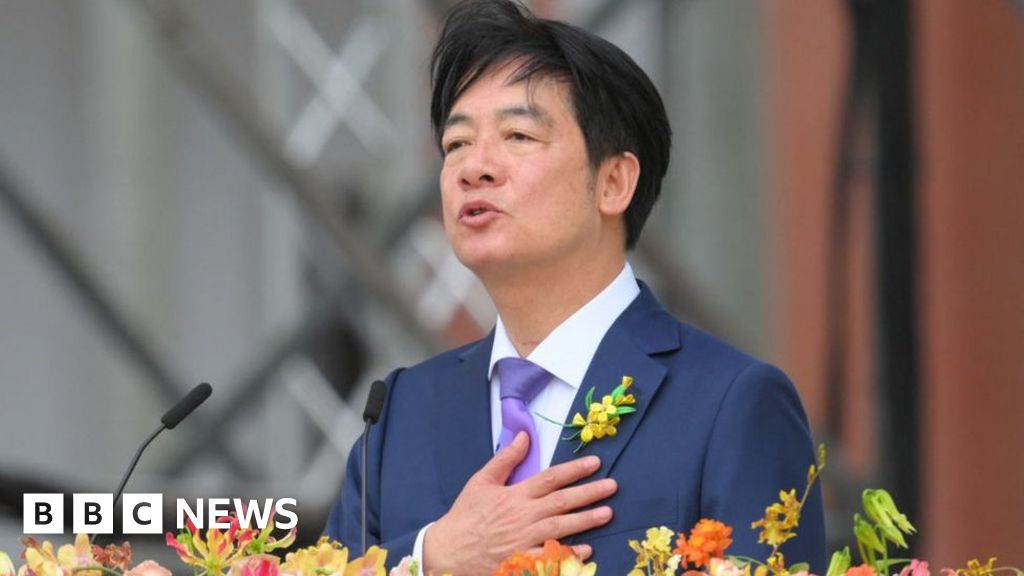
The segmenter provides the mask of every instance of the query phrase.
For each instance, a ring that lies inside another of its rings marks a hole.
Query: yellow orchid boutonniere
[[[600,439],[606,436],[615,436],[622,416],[637,411],[633,406],[636,402],[634,395],[625,393],[633,383],[632,376],[623,376],[621,383],[608,395],[603,396],[601,402],[594,402],[593,397],[595,389],[591,387],[586,396],[585,403],[589,408],[586,418],[580,413],[576,413],[567,428],[580,428],[575,433],[562,439],[567,440],[574,440],[578,438],[580,442],[574,452],[577,452],[594,439]]]

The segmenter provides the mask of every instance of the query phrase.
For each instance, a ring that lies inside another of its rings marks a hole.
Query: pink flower
[[[928,568],[928,563],[917,559],[912,559],[909,565],[905,566],[900,573],[900,576],[930,576],[930,572]]]
[[[711,558],[708,567],[708,573],[712,576],[744,576],[744,570],[736,566],[731,560],[722,558]]]
[[[172,573],[166,568],[154,561],[150,560],[146,560],[124,573],[124,576],[172,576]]]
[[[243,576],[279,576],[279,566],[277,562],[268,558],[259,558],[258,561],[254,561],[247,562],[243,565],[242,572]],[[251,560],[257,560],[254,556]]]

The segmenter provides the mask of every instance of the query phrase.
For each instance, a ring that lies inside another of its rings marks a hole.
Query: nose
[[[499,186],[504,183],[506,173],[499,152],[491,142],[481,139],[465,150],[466,154],[461,164],[458,176],[460,185],[464,189],[469,190],[484,187],[492,187]]]

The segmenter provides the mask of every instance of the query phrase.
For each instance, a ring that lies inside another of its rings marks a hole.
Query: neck
[[[573,268],[559,267],[554,270],[519,271],[500,279],[483,280],[485,287],[493,300],[511,341],[522,358],[526,357],[558,326],[596,296],[616,278],[625,264],[625,254],[619,254],[602,262],[583,263]]]

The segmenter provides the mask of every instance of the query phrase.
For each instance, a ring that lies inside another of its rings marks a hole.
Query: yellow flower
[[[65,574],[70,574],[74,569],[97,565],[98,563],[94,558],[92,552],[92,546],[88,536],[83,533],[78,533],[75,538],[74,544],[66,544],[60,547],[57,552],[57,559],[58,563],[63,570]],[[90,570],[86,571],[75,572],[76,576],[100,576],[101,572],[97,570]]]
[[[354,560],[348,564],[345,570],[345,576],[386,576],[385,561],[386,561],[387,551],[376,546],[371,546],[363,557]]]
[[[767,567],[777,576],[788,576],[789,574],[788,570],[786,569],[784,557],[781,552],[776,551],[770,555],[766,562]]]
[[[635,405],[636,400],[633,394],[623,394],[632,385],[634,381],[631,376],[623,376],[620,386],[612,393],[614,397],[615,392],[619,392],[619,396],[616,400],[616,405]]]
[[[973,559],[968,562],[967,567],[968,568],[956,570],[956,574],[960,576],[991,576],[994,572],[994,565],[997,559],[994,557],[990,557],[986,564],[981,564],[978,559]]]
[[[763,528],[758,539],[758,543],[766,543],[775,548],[797,535],[793,530],[799,523],[802,502],[797,499],[795,490],[780,491],[779,496],[780,500],[768,506],[762,519],[752,523],[751,528]]]
[[[671,539],[674,533],[668,528],[663,526],[661,527],[648,529],[646,535],[647,537],[643,543],[643,547],[652,553],[661,556],[666,556],[671,554]]]
[[[26,563],[18,572],[19,576],[25,576],[29,571],[38,576],[62,576],[66,574],[70,575],[76,569],[91,566],[98,564],[93,558],[91,544],[86,534],[77,534],[74,544],[65,544],[55,551],[52,542],[46,541],[38,545],[33,541],[26,542],[27,547],[24,555]],[[95,570],[76,572],[80,576],[99,576],[101,571]]]
[[[598,565],[594,562],[590,562],[584,565],[576,556],[571,556],[560,561],[559,572],[559,576],[594,576]]]
[[[661,576],[670,576],[674,574],[681,558],[671,552],[671,542],[674,532],[665,526],[655,528],[649,528],[646,533],[646,539],[642,542],[630,540],[629,545],[637,555],[636,563],[631,575],[638,571],[644,574],[649,574]]]
[[[579,438],[580,442],[577,451],[590,442],[596,439],[615,436],[622,416],[637,411],[632,407],[637,401],[632,394],[625,395],[625,391],[634,383],[632,377],[623,376],[621,384],[614,389],[610,395],[603,396],[600,402],[593,402],[594,387],[590,389],[586,396],[585,403],[588,408],[586,418],[580,413],[576,413],[567,427],[577,427],[579,431],[565,439],[570,440]]]
[[[9,556],[4,552],[0,550],[0,576],[13,576],[16,574],[16,570]]]
[[[335,575],[344,575],[348,562],[349,550],[337,541],[330,541],[328,537],[321,537],[317,544],[287,554],[284,562],[281,566],[281,573],[293,576]]]
[[[19,571],[19,576],[24,576],[28,570],[37,576],[62,576],[62,571],[56,557],[52,543],[48,541],[44,541],[41,546],[27,548],[24,555],[26,563]]]

